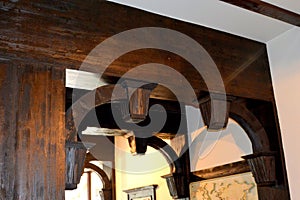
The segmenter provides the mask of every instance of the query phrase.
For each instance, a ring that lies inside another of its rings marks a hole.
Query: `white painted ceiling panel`
[[[185,1],[179,0],[110,0],[110,1],[137,8],[165,16],[200,25],[229,33],[265,43],[270,40],[287,31],[294,27],[294,26],[281,21],[239,8],[217,0],[189,0]]]
[[[274,5],[290,11],[300,14],[300,1],[298,0],[261,0],[263,1]]]

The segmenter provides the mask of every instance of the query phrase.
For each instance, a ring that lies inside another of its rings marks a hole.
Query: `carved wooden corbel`
[[[261,153],[256,153],[249,155],[241,157],[245,159],[246,159],[248,163],[258,186],[269,186],[274,185],[276,184],[276,180],[275,159],[275,152],[259,152]]]
[[[127,94],[127,101],[124,102],[122,108],[122,112],[123,118],[126,122],[130,122],[137,123],[143,121],[146,117],[148,113],[150,95],[152,91],[157,85],[158,84],[152,83],[146,83],[135,81],[130,80],[126,80],[122,82],[123,87],[126,88]]]
[[[179,173],[170,173],[172,174],[168,174],[161,177],[165,179],[166,179],[167,184],[169,191],[169,192],[173,199],[179,199],[187,197],[187,193],[185,190],[186,178],[183,174]]]
[[[209,93],[211,94],[201,99],[200,100],[200,108],[202,116],[204,123],[207,127],[208,130],[216,131],[227,127],[229,115],[230,105],[234,98],[233,97],[229,97],[225,94]]]

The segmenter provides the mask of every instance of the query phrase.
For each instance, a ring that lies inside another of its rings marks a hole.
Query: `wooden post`
[[[64,102],[65,94],[63,70],[44,66],[37,66],[34,64],[19,65],[15,62],[2,63],[0,65],[0,153],[0,199],[64,199],[65,174],[65,159],[64,150],[65,142],[64,119]]]
[[[91,182],[92,184],[91,177],[91,171],[88,171],[87,174],[87,181],[88,187],[87,185],[88,191],[88,200],[92,200],[92,196],[91,193],[92,187],[91,189],[92,185]]]

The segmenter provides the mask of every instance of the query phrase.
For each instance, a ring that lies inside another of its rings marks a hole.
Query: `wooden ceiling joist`
[[[271,4],[258,0],[245,0],[241,1],[235,0],[219,0],[248,10],[279,20],[280,20],[285,22],[296,26],[300,26],[300,15],[296,13],[290,11]]]

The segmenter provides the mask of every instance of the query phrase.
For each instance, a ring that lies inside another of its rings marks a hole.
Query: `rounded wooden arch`
[[[112,198],[112,186],[111,182],[108,177],[107,175],[102,169],[95,165],[89,162],[97,159],[93,157],[90,153],[87,153],[84,168],[92,169],[94,171],[98,174],[103,184],[103,186],[102,191],[104,196],[104,200],[111,200]]]
[[[244,129],[252,143],[252,145],[253,153],[268,152],[270,152],[270,146],[268,137],[263,126],[262,125],[253,113],[249,111],[246,107],[241,105],[237,103],[232,103],[230,106],[229,117],[236,121],[240,126]]]
[[[66,116],[66,127],[67,135],[66,133],[67,140],[77,140],[73,137],[75,137],[77,133],[76,127],[74,121],[74,116],[78,122],[84,119],[87,113],[92,109],[98,106],[114,101],[127,100],[127,90],[121,85],[117,84],[115,85],[107,85],[99,87],[93,91],[86,94],[73,104],[71,108],[67,111]],[[169,164],[171,172],[180,172],[182,168],[178,157],[175,151],[166,143],[162,140],[154,136],[147,139],[147,145],[152,147],[159,151],[165,158]],[[95,99],[95,101],[91,103],[91,99]]]
[[[110,190],[112,189],[110,180],[109,179],[105,172],[100,168],[97,166],[91,163],[87,163],[84,165],[84,169],[85,168],[91,169],[97,173],[102,181],[104,187],[102,188],[106,190]]]
[[[246,133],[252,144],[252,146],[253,154],[258,153],[267,152],[271,152],[270,148],[268,136],[263,127],[259,121],[246,107],[241,105],[237,103],[232,103],[230,107],[229,116],[231,118],[237,122],[244,130]],[[195,146],[195,150],[200,148],[199,143],[200,133],[193,141],[190,146]],[[196,157],[193,157],[192,161],[196,161]],[[196,156],[198,155],[193,155]]]
[[[237,103],[232,103],[230,106],[229,116],[233,119],[244,129],[252,143],[252,145],[253,153],[268,152],[270,152],[270,146],[268,136],[263,126],[252,112],[249,111],[246,107],[241,105]]]
[[[182,166],[180,162],[180,160],[176,153],[171,146],[161,139],[155,136],[151,136],[153,137],[147,138],[147,145],[152,147],[160,152],[164,157],[167,161],[170,167],[170,172],[173,173],[181,173],[182,171]]]
[[[122,86],[118,84],[114,85],[107,85],[99,87],[83,96],[80,99],[73,103],[71,107],[67,110],[66,115],[66,137],[68,141],[76,140],[77,131],[77,127],[78,127],[80,123],[88,113],[91,110],[96,107],[104,104],[107,103],[118,100],[126,100],[127,98],[127,94],[126,89]]]

